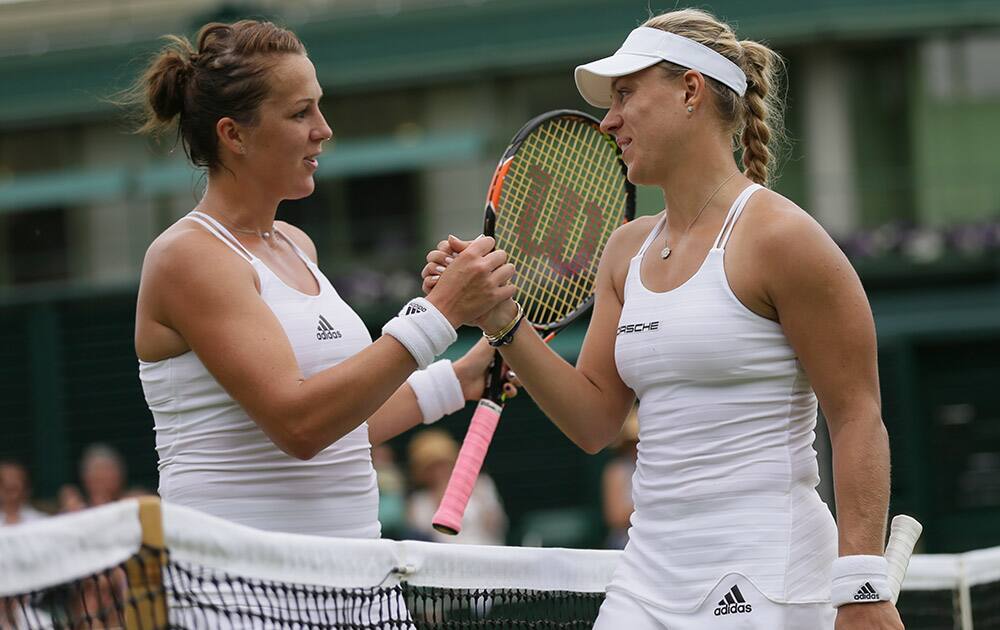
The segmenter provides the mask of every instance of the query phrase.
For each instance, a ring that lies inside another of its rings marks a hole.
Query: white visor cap
[[[611,87],[614,79],[634,73],[661,62],[666,61],[694,70],[719,81],[741,96],[745,95],[747,84],[746,75],[735,63],[708,47],[682,36],[651,27],[638,27],[631,32],[621,47],[614,55],[579,66],[575,69],[575,79],[579,92],[588,103],[594,106],[607,109],[611,106]]]

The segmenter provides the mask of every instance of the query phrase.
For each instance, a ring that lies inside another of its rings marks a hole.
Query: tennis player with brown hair
[[[575,368],[549,349],[529,326],[521,326],[500,352],[545,413],[576,443],[593,454],[614,440],[634,400],[638,396],[640,437],[629,540],[595,627],[599,630],[706,629],[895,629],[903,626],[891,602],[883,551],[889,490],[888,438],[881,419],[873,319],[861,283],[845,257],[819,225],[795,204],[767,188],[771,140],[777,131],[779,56],[759,42],[739,40],[729,26],[699,10],[681,10],[654,16],[630,34],[615,55],[576,68],[577,86],[588,103],[608,110],[601,127],[617,139],[631,182],[662,187],[667,210],[620,227],[608,243],[599,269],[592,320]],[[815,491],[820,476],[813,444],[818,401],[830,426],[838,523]],[[435,269],[467,244],[454,239],[428,256],[425,289],[441,285]],[[506,329],[519,311],[509,300],[477,322],[487,334]],[[742,169],[734,162],[734,142],[742,150]]]
[[[315,245],[300,229],[274,219],[279,202],[311,195],[323,145],[333,134],[319,108],[322,92],[306,50],[293,33],[266,22],[242,21],[231,24],[210,24],[201,29],[195,46],[175,36],[151,63],[135,92],[147,110],[146,131],[160,131],[175,123],[192,163],[207,170],[207,190],[192,212],[168,228],[152,243],[145,257],[137,306],[135,341],[144,393],[154,417],[162,499],[261,529],[342,537],[379,537],[378,496],[369,447],[422,422],[431,422],[479,396],[492,353],[484,343],[455,363],[434,361],[456,338],[456,328],[513,295],[504,252],[490,252],[494,241],[485,237],[456,259],[429,297],[411,300],[373,343],[364,324],[317,267]]]

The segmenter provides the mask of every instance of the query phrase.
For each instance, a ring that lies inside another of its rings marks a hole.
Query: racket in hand
[[[505,251],[517,270],[513,282],[517,289],[514,297],[524,310],[525,320],[549,339],[591,307],[599,258],[614,229],[635,217],[635,188],[628,180],[618,147],[613,138],[601,132],[598,120],[582,112],[562,110],[545,113],[529,121],[515,135],[496,168],[487,196],[483,234],[496,238],[496,247]],[[503,408],[502,381],[502,359],[496,353],[483,396],[476,409],[444,495],[432,522],[435,530],[456,535],[461,529],[462,518]]]

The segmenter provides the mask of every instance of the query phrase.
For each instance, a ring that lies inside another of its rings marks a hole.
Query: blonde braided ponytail
[[[782,103],[779,97],[779,89],[783,59],[764,44],[749,40],[739,41],[730,27],[705,11],[697,9],[684,9],[665,13],[651,17],[643,25],[680,35],[711,48],[739,66],[747,76],[748,86],[743,98],[715,79],[704,77],[714,96],[714,104],[721,120],[733,136],[734,146],[741,147],[744,173],[751,180],[766,186],[771,180],[776,149],[784,140]],[[662,62],[661,66],[670,77],[680,76],[688,69],[669,62]]]
[[[772,124],[780,125],[780,102],[776,97],[774,86],[778,83],[781,58],[766,46],[753,41],[745,40],[740,43],[747,63],[743,67],[748,79],[748,86],[743,101],[743,122],[740,140],[743,149],[742,160],[747,177],[753,181],[766,185],[769,180],[769,164],[774,161],[774,155],[770,147],[772,139]]]

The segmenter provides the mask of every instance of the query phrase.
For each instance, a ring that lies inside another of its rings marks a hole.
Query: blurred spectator
[[[65,484],[59,488],[57,499],[58,501],[58,510],[61,513],[74,512],[87,508],[86,502],[78,487],[74,484]]]
[[[445,430],[431,428],[421,431],[410,441],[408,454],[412,480],[416,489],[411,495],[408,504],[407,517],[411,529],[430,540],[437,542],[451,542],[471,544],[501,545],[505,542],[507,518],[493,480],[485,473],[480,474],[466,509],[460,534],[451,536],[435,531],[432,526],[433,516],[441,500],[459,451],[459,445]]]
[[[602,509],[608,532],[606,547],[610,549],[623,549],[628,540],[628,529],[630,522],[630,517],[634,510],[632,495],[632,478],[636,468],[638,437],[637,407],[633,406],[614,445],[614,456],[606,465],[602,473]]]
[[[372,461],[376,474],[379,493],[379,502],[378,519],[381,525],[382,538],[398,539],[402,538],[407,527],[406,520],[406,484],[405,479],[395,460],[395,453],[386,442],[372,447],[371,453]]]
[[[45,517],[45,514],[33,508],[29,503],[31,492],[30,478],[26,467],[19,462],[12,460],[0,460],[0,505],[4,517],[0,521],[0,526],[17,524],[37,520]]]
[[[120,499],[126,484],[126,471],[124,461],[120,454],[109,445],[99,443],[88,446],[81,457],[80,468],[80,475],[87,503],[91,507],[106,504]]]

